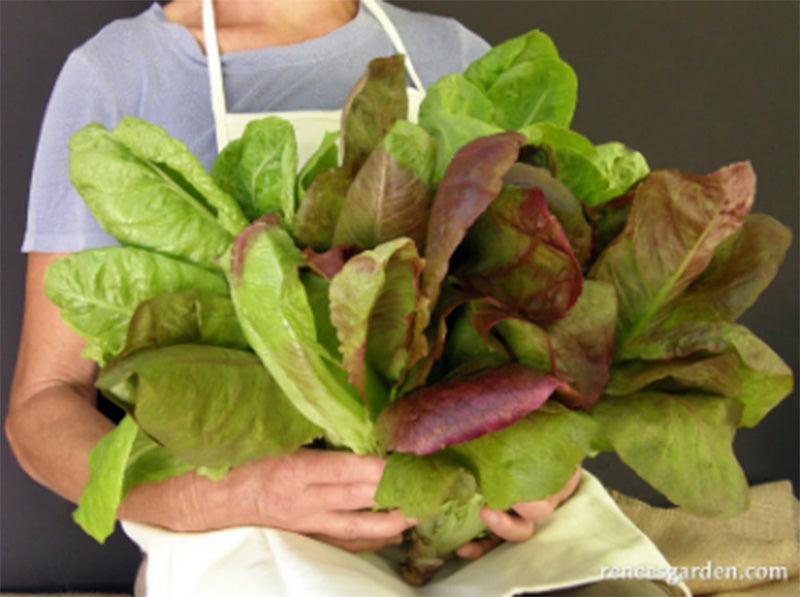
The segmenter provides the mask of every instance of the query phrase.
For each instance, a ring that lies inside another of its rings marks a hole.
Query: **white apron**
[[[250,121],[270,116],[278,116],[288,121],[294,126],[298,149],[298,164],[303,165],[320,144],[326,132],[340,130],[341,110],[302,110],[277,112],[227,113],[220,56],[216,34],[215,20],[212,0],[203,0],[203,26],[206,49],[211,96],[212,109],[214,116],[218,152],[222,150],[228,143],[242,136],[245,128]],[[369,10],[382,27],[395,48],[396,52],[404,55],[406,71],[414,87],[407,88],[409,111],[409,120],[416,122],[419,107],[425,95],[425,90],[399,34],[382,7],[379,0],[361,0],[361,9],[365,8]]]
[[[242,527],[202,533],[177,533],[129,521],[121,524],[125,532],[146,554],[133,593],[150,597],[260,597],[264,596],[285,597],[343,597],[450,596],[478,597],[510,595],[524,591],[547,593],[602,580],[602,566],[624,566],[664,571],[668,564],[655,545],[624,516],[599,482],[586,471],[577,493],[526,543],[518,545],[504,544],[474,563],[453,560],[431,584],[418,589],[406,585],[392,569],[388,561],[376,554],[356,555],[295,533],[257,527]],[[341,110],[314,110],[232,114],[226,112],[221,65],[211,0],[203,0],[203,22],[218,150],[240,137],[249,121],[273,115],[292,122],[297,137],[299,164],[303,164],[319,145],[325,132],[340,130]],[[406,70],[415,87],[408,89],[410,119],[415,121],[425,91],[397,31],[377,0],[360,0],[382,26],[398,53],[406,55]],[[604,587],[592,595],[690,595],[685,585],[671,586],[662,583],[661,587],[638,585],[624,594],[625,586]]]

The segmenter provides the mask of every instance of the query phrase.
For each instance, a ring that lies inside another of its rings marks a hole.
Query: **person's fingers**
[[[315,526],[319,527],[315,531],[334,538],[349,540],[372,539],[385,539],[401,533],[417,522],[407,518],[397,510],[383,513],[367,512],[326,512]]]
[[[306,492],[307,498],[321,505],[320,509],[331,510],[359,510],[375,506],[374,497],[377,488],[377,484],[367,483],[355,483],[351,484],[316,484],[308,486]]]
[[[480,516],[485,525],[494,533],[502,539],[512,542],[522,542],[527,540],[533,535],[534,527],[534,523],[526,519],[514,516],[504,512],[483,508],[480,513]]]
[[[580,484],[582,467],[579,465],[576,469],[576,471],[568,481],[564,487],[557,495],[558,504],[562,503],[572,495]]]
[[[512,506],[512,510],[524,518],[538,525],[542,523],[550,517],[555,509],[562,503],[568,499],[575,491],[581,480],[581,468],[579,465],[575,472],[570,478],[562,489],[557,493],[537,501],[519,503]]]
[[[307,460],[305,470],[306,478],[309,483],[326,484],[342,483],[340,484],[367,483],[379,484],[385,465],[385,461],[375,456],[363,456],[345,452],[308,450],[303,453],[303,457]]]
[[[470,542],[462,546],[456,550],[456,554],[463,559],[474,560],[481,557],[501,543],[502,543],[502,539],[493,535],[486,538]]]
[[[311,535],[311,537],[353,553],[370,552],[376,551],[388,545],[399,544],[403,541],[402,535],[399,534],[391,537],[380,539],[370,539],[348,540],[340,539],[323,535]]]
[[[537,525],[542,523],[551,516],[557,504],[552,500],[547,499],[539,501],[526,502],[513,505],[512,509],[523,518]]]

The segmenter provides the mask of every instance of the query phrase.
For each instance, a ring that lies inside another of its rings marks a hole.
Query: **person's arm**
[[[312,535],[352,550],[373,549],[398,539],[401,532],[412,524],[398,512],[382,513],[357,511],[370,507],[385,464],[381,459],[334,452],[301,451],[291,456],[259,460],[232,470],[224,480],[215,483],[192,473],[156,484],[145,484],[133,489],[120,508],[120,518],[159,526],[178,531],[198,531],[242,525],[270,526]],[[5,429],[10,445],[21,467],[36,481],[72,502],[76,503],[88,479],[88,454],[99,439],[114,427],[96,408],[94,382],[97,372],[94,363],[80,358],[83,341],[63,323],[57,309],[44,295],[44,277],[47,267],[62,254],[29,254],[22,336]]]

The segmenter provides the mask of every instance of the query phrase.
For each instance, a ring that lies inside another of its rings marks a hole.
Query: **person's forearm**
[[[113,424],[107,419],[75,389],[65,384],[58,384],[41,390],[9,412],[6,423],[7,434],[12,448],[21,466],[34,480],[75,504],[88,480],[88,455],[99,439],[113,428]],[[255,522],[253,513],[248,509],[250,504],[231,498],[244,481],[241,475],[232,474],[223,481],[213,483],[192,473],[160,483],[145,484],[133,489],[120,507],[119,518],[184,531],[197,531]]]

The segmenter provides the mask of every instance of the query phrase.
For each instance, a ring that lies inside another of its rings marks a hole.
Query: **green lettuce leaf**
[[[169,136],[162,128],[133,117],[124,117],[112,133],[113,138],[121,142],[141,159],[151,162],[151,166],[158,168],[188,190],[200,195],[208,204],[217,217],[221,225],[232,235],[236,235],[247,225],[247,221],[233,199],[221,190],[214,182],[213,177],[208,174],[198,159],[191,154],[185,144]]]
[[[192,470],[192,466],[179,460],[167,449],[156,442],[140,429],[131,448],[125,470],[123,484],[123,499],[134,488],[145,483],[156,483],[188,473]]]
[[[124,352],[129,353],[142,348],[193,343],[214,345],[247,350],[249,347],[238,322],[233,304],[229,297],[192,289],[160,295],[139,304],[130,320]]]
[[[231,285],[231,295],[246,338],[288,398],[301,413],[324,430],[328,439],[337,445],[346,446],[357,453],[374,453],[377,448],[368,412],[340,366],[319,342],[313,313],[298,271],[305,259],[276,219],[265,218],[247,228],[236,240],[230,258],[228,275]]]
[[[139,430],[135,422],[130,416],[126,416],[116,428],[104,436],[96,445],[90,453],[89,460],[89,480],[80,497],[77,508],[73,513],[73,520],[88,534],[101,544],[113,532],[116,519],[116,511],[124,496],[125,466],[128,460]]]
[[[401,572],[406,580],[413,585],[423,584],[442,566],[446,558],[456,549],[484,532],[485,528],[479,516],[480,511],[485,503],[484,498],[476,492],[476,483],[474,477],[452,459],[442,453],[421,457],[396,453],[389,457],[375,500],[378,505],[385,508],[397,508],[407,516],[413,517],[418,521],[411,534],[411,545],[406,562],[402,564]]]
[[[370,155],[348,189],[345,201],[339,215],[333,239],[333,245],[355,246],[364,249],[371,249],[382,243],[401,237],[410,237],[421,250],[425,239],[429,207],[434,193],[431,188],[434,163],[434,141],[423,128],[405,121],[398,121]]]
[[[191,466],[176,459],[170,452],[143,433],[130,416],[126,416],[115,429],[106,434],[95,446],[89,456],[89,480],[79,500],[78,507],[73,514],[73,519],[85,532],[102,544],[113,531],[118,509],[121,503],[132,489],[144,483],[156,483],[188,473],[192,470]]]
[[[140,121],[125,119],[112,134],[97,124],[84,127],[70,139],[70,179],[92,213],[104,230],[125,244],[151,249],[213,269],[218,267],[214,259],[227,250],[235,233],[247,224],[234,200],[219,189],[183,145],[167,136],[161,129]]]
[[[501,75],[517,65],[544,58],[558,58],[559,55],[550,37],[538,30],[534,30],[504,42],[492,48],[481,57],[470,64],[464,73],[465,78],[485,92],[489,90]]]
[[[339,137],[339,131],[326,131],[319,146],[303,166],[297,175],[296,190],[298,201],[302,201],[303,197],[308,189],[319,174],[338,166],[338,148],[337,144]]]
[[[517,503],[542,499],[561,490],[583,460],[589,453],[597,431],[595,422],[585,413],[570,410],[560,404],[550,401],[546,405],[507,428],[460,445],[450,447],[447,452],[475,475],[478,481],[479,491],[485,497],[489,508],[504,510]]]
[[[692,390],[730,397],[737,397],[742,389],[739,378],[739,360],[735,355],[723,354],[707,358],[679,359],[668,361],[632,361],[612,368],[609,382],[604,391],[608,395],[624,395],[633,394],[645,389],[666,391],[673,390],[679,391]]]
[[[450,74],[438,80],[426,90],[426,95],[420,107],[419,122],[432,136],[436,141],[436,163],[434,177],[436,181],[440,180],[455,153],[469,142],[481,137],[502,132],[501,128],[495,125],[492,120],[493,106],[483,92],[460,74]]]
[[[703,395],[674,395],[655,393],[640,393],[629,396],[603,398],[593,412],[606,439],[624,462],[643,479],[674,503],[697,515],[734,515],[746,509],[748,502],[748,482],[734,455],[732,443],[741,408],[735,401]]]
[[[565,62],[557,58],[539,58],[531,61],[520,62],[498,76],[486,93],[493,106],[493,121],[506,130],[516,130],[536,122],[549,122],[567,128],[571,123],[577,101],[577,78],[571,67]]]
[[[385,405],[388,389],[400,381],[414,357],[418,358],[425,352],[424,337],[419,332],[416,320],[420,315],[420,300],[418,280],[423,264],[412,241],[407,238],[399,238],[352,257],[332,280],[329,291],[331,320],[337,331],[343,357],[343,365],[353,386],[367,399],[368,393],[366,388],[368,369],[382,377],[385,388],[380,404],[370,404],[371,410],[376,415]]]
[[[116,360],[101,372],[96,385],[111,399],[132,414],[143,430],[171,452],[176,458],[193,466],[219,467],[236,466],[260,457],[281,455],[292,451],[321,435],[321,431],[294,408],[256,356],[251,353],[215,346],[185,344],[138,351],[130,356]]]
[[[624,193],[649,172],[649,167],[644,157],[639,153],[616,142],[606,143],[595,147],[590,141],[578,133],[550,123],[535,123],[522,128],[519,132],[525,135],[532,146],[543,149],[547,152],[546,159],[558,177],[581,202],[591,206],[597,206]]]
[[[326,250],[332,246],[334,232],[351,180],[345,169],[341,168],[335,168],[321,173],[317,176],[304,196],[299,208],[295,222],[293,234],[301,246],[308,247],[319,250]]]
[[[335,361],[341,362],[342,358],[337,332],[331,320],[329,290],[330,292],[330,281],[322,276],[307,271],[300,274],[301,281],[306,291],[308,302],[314,317],[314,323],[318,341]]]
[[[739,371],[740,391],[736,398],[743,405],[740,426],[753,427],[784,398],[793,390],[793,372],[772,349],[743,326],[724,322],[686,322],[677,324],[670,328],[661,327],[631,342],[617,355],[617,359],[640,359],[652,361],[668,360],[706,354],[736,354],[739,359]]]
[[[131,248],[109,248],[86,251],[70,255],[52,264],[45,277],[45,290],[48,297],[60,310],[63,321],[87,342],[82,356],[95,360],[102,365],[124,348],[129,321],[138,305],[143,301],[168,292],[193,289],[219,295],[227,295],[228,289],[224,278],[197,266],[144,250]]]
[[[685,175],[672,170],[652,173],[637,189],[625,229],[601,255],[590,272],[591,278],[607,281],[614,285],[619,299],[619,319],[617,329],[618,349],[623,349],[628,342],[647,331],[652,325],[665,316],[688,287],[707,267],[718,245],[741,227],[744,218],[751,208],[755,189],[755,176],[749,163],[737,163],[704,177]]]
[[[219,155],[212,171],[212,176],[219,186],[236,199],[249,220],[253,220],[267,213],[280,212],[285,222],[291,226],[295,213],[295,175],[297,168],[297,147],[293,125],[282,118],[272,116],[252,121],[247,125],[241,138],[228,145]]]

